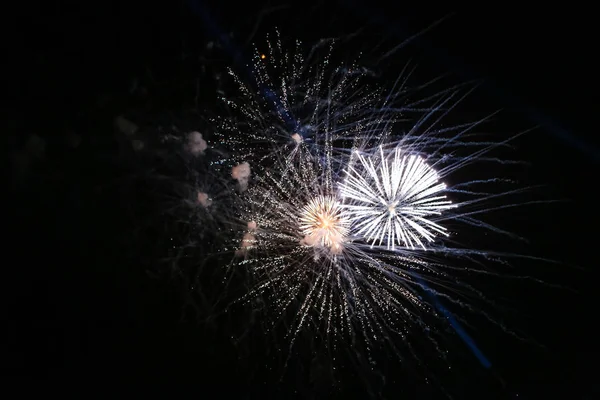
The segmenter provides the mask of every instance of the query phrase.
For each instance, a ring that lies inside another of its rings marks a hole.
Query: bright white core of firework
[[[447,188],[440,180],[436,171],[426,163],[422,157],[412,154],[404,154],[399,147],[388,155],[380,148],[379,157],[366,157],[356,152],[360,165],[348,167],[346,176],[340,187],[341,196],[345,199],[342,207],[352,224],[353,236],[362,237],[373,246],[381,246],[384,242],[388,250],[394,250],[396,245],[413,249],[417,246],[425,250],[427,242],[433,242],[437,234],[447,236],[446,228],[432,221],[432,217],[440,215],[442,211],[455,207],[442,192]]]
[[[300,216],[300,228],[304,238],[301,243],[308,246],[317,246],[327,248],[334,254],[339,254],[343,249],[343,245],[348,234],[349,220],[344,216],[341,204],[333,196],[317,196],[302,208]]]

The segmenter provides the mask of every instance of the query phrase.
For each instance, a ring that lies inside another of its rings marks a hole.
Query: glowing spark
[[[195,156],[199,155],[204,153],[204,152],[208,147],[207,142],[203,138],[202,134],[195,131],[188,134],[188,140],[187,147],[191,154]]]
[[[300,221],[300,228],[305,237],[302,243],[311,246],[317,245],[328,248],[334,253],[341,252],[348,233],[348,228],[349,222],[342,213],[342,208],[340,203],[334,198],[330,196],[318,196],[310,201],[302,210]]]
[[[199,204],[206,208],[212,205],[212,200],[208,194],[203,192],[198,192],[197,199]]]

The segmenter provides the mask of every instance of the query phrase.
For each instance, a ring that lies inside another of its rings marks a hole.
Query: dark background
[[[162,105],[174,107],[200,69],[208,41],[218,41],[218,35],[234,32],[234,42],[243,44],[257,25],[256,38],[278,26],[306,41],[368,27],[364,43],[383,38],[389,43],[401,42],[447,14],[444,10],[428,13],[357,0],[317,4],[302,4],[270,11],[269,4],[174,2],[30,2],[3,14],[6,49],[4,143],[12,160],[33,132],[46,140],[45,156],[23,177],[14,175],[14,164],[7,164],[9,204],[5,209],[5,260],[3,264],[6,319],[2,375],[23,389],[83,390],[87,393],[129,385],[146,392],[160,384],[170,395],[182,391],[193,395],[286,398],[288,393],[314,393],[306,383],[275,385],[272,376],[248,373],[262,367],[260,353],[244,363],[238,360],[239,352],[223,332],[180,321],[182,294],[177,285],[163,279],[151,279],[146,272],[154,268],[160,252],[134,237],[139,228],[129,209],[144,210],[146,200],[120,188],[123,177],[133,173],[114,138],[112,119],[132,105],[130,90],[134,78],[148,82],[147,86],[167,99]],[[513,212],[507,226],[531,239],[530,252],[563,263],[526,265],[530,274],[564,289],[504,284],[515,304],[523,305],[523,315],[515,319],[520,328],[546,348],[510,339],[483,329],[477,336],[478,345],[494,365],[491,370],[483,370],[474,358],[464,357],[453,373],[440,378],[460,398],[593,398],[600,394],[594,371],[599,349],[596,336],[595,250],[598,218],[596,192],[599,155],[596,121],[598,65],[594,48],[596,29],[590,12],[564,9],[522,12],[491,8],[461,12],[410,43],[397,55],[399,67],[408,56],[418,60],[424,74],[450,72],[459,80],[484,78],[486,83],[477,91],[475,103],[483,110],[504,109],[501,123],[519,130],[539,124],[539,128],[518,142],[518,158],[531,162],[523,181],[546,184],[542,197],[567,201]],[[382,393],[387,397],[434,398],[440,394],[430,385],[402,378],[402,370],[390,370]],[[76,151],[69,148],[66,139],[74,132],[83,139]],[[359,390],[340,388],[342,397],[365,397]],[[208,85],[202,96],[211,100],[215,90]]]

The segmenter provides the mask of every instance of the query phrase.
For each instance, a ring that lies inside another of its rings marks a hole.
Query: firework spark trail
[[[457,97],[465,84],[455,85],[431,95],[408,101],[408,94],[429,87],[441,79],[437,78],[410,90],[406,89],[406,82],[413,70],[405,69],[392,88],[387,93],[380,87],[370,81],[371,71],[358,65],[358,59],[351,63],[334,64],[331,60],[334,50],[335,40],[323,41],[312,47],[307,57],[302,51],[302,42],[294,42],[293,51],[284,51],[280,36],[277,31],[273,40],[267,40],[266,53],[255,49],[252,66],[253,81],[248,81],[230,69],[229,73],[241,96],[222,98],[229,115],[213,119],[221,142],[238,154],[242,154],[258,166],[275,153],[295,157],[299,146],[310,148],[313,153],[322,152],[324,160],[329,161],[333,157],[325,152],[332,151],[335,158],[339,152],[347,152],[350,147],[366,147],[375,139],[380,142],[389,137],[391,130],[401,119],[402,114],[408,113],[425,115],[404,138],[405,146],[409,146],[409,140],[423,140],[427,132],[416,134],[417,129],[439,113],[438,122],[458,101]],[[324,142],[332,143],[330,149],[323,149]],[[471,123],[461,128],[471,129],[477,124]],[[429,129],[433,130],[434,124],[430,124]]]

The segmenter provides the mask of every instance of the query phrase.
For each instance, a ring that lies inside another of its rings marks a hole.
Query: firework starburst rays
[[[447,235],[446,229],[431,218],[439,215],[445,210],[455,207],[445,196],[446,185],[441,182],[438,174],[420,155],[406,154],[397,146],[388,156],[380,146],[378,155],[370,157],[355,152],[360,165],[348,167],[344,181],[340,185],[340,192],[345,201],[343,208],[351,222],[354,235],[363,238],[373,246],[385,245],[388,250],[395,250],[396,245],[413,249],[417,247],[426,249],[427,243],[433,241],[437,235]]]
[[[318,246],[327,248],[334,254],[338,254],[343,250],[343,246],[349,232],[349,221],[344,214],[341,204],[332,196],[318,196],[310,201],[302,210],[300,221],[300,228],[305,236],[301,243],[310,246]]]

